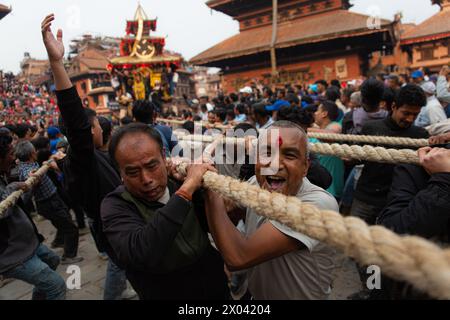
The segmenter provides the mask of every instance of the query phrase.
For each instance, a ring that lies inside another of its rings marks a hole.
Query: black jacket
[[[44,239],[39,233],[31,217],[22,209],[23,203],[20,197],[16,204],[7,210],[4,215],[0,217],[0,274],[16,267],[22,264],[34,255],[39,245]],[[0,177],[0,201],[5,199],[15,190],[9,187],[4,179]]]
[[[66,134],[69,144],[67,155],[63,160],[58,161],[58,165],[64,174],[64,185],[71,198],[82,206],[89,218],[93,219],[94,236],[100,251],[105,250],[110,256],[113,254],[105,240],[102,230],[100,215],[100,209],[101,203],[105,196],[117,188],[121,183],[120,176],[112,165],[107,154],[95,149],[92,135],[91,126],[86,115],[80,99],[75,87],[65,90],[56,92],[60,111],[66,130]]]
[[[159,264],[172,245],[176,236],[182,227],[185,219],[190,210],[192,205],[203,230],[207,232],[207,225],[203,197],[197,192],[194,196],[192,203],[174,194],[179,187],[175,182],[169,180],[168,186],[171,197],[166,205],[156,202],[146,203],[149,207],[155,211],[155,217],[146,222],[135,205],[126,201],[121,197],[126,188],[122,185],[106,197],[102,204],[101,214],[105,233],[118,258],[118,263],[126,270],[127,278],[141,299],[147,300],[152,299],[224,299],[229,296],[226,278],[223,270],[224,264],[220,254],[209,245],[207,251],[198,261],[191,265],[173,272],[165,273],[157,269]]]
[[[449,241],[450,231],[450,173],[438,173],[431,176],[421,167],[413,165],[401,165],[395,168],[392,185],[388,199],[388,204],[378,218],[377,223],[382,225],[400,234],[416,235],[427,238],[436,237]]]
[[[387,197],[392,181],[393,172],[395,165],[391,164],[386,164],[371,162],[365,162],[361,175],[354,193],[354,198],[368,204],[382,208],[386,205]],[[428,138],[429,134],[425,129],[415,126],[405,129],[398,126],[390,116],[382,120],[369,121],[363,126],[361,134],[366,135],[382,136],[418,138]],[[391,146],[388,148],[403,149],[405,147],[398,146]]]
[[[395,168],[392,185],[388,199],[388,204],[377,219],[377,224],[382,225],[400,234],[415,235],[428,238],[436,238],[450,243],[450,173],[438,173],[431,176],[421,167],[413,165],[400,165]],[[395,300],[402,299],[432,299],[427,294],[420,292],[408,283],[394,280],[384,275],[382,277],[381,290],[372,290],[370,299],[391,299]]]

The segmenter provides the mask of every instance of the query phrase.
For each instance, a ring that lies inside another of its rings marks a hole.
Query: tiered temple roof
[[[328,41],[341,38],[360,37],[368,34],[393,33],[392,21],[381,19],[379,26],[372,28],[368,27],[369,16],[348,11],[351,6],[348,0],[279,0],[277,40],[275,46],[278,49]],[[213,9],[220,11],[231,16],[240,23],[240,33],[214,46],[191,59],[193,64],[213,66],[216,62],[262,52],[269,51],[272,37],[272,1],[268,0],[211,0],[206,3]]]
[[[402,38],[401,44],[405,45],[448,38],[450,37],[450,0],[435,0],[431,2],[437,4],[441,5],[441,10],[436,14],[410,30],[403,35]]]

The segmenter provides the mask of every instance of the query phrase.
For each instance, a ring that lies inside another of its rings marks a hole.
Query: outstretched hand
[[[50,14],[45,18],[41,24],[41,30],[44,44],[46,48],[50,62],[59,62],[63,60],[64,55],[65,51],[64,46],[62,40],[63,34],[61,29],[58,29],[56,39],[53,34],[51,28],[52,23],[55,19],[54,14]]]

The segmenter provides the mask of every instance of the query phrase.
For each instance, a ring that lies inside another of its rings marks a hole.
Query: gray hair
[[[357,106],[361,106],[362,102],[362,98],[361,93],[359,90],[358,92],[354,92],[350,97],[350,101],[355,105]]]
[[[285,120],[279,120],[274,122],[270,128],[289,128],[296,129],[301,132],[300,133],[300,139],[304,139],[306,147],[306,160],[310,159],[310,146],[308,140],[307,134],[303,128],[299,125],[293,122]]]
[[[28,141],[22,141],[17,144],[17,145],[15,149],[16,156],[21,162],[29,161],[35,149],[32,143]]]

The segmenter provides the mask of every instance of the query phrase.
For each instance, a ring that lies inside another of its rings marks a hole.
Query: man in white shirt
[[[436,91],[436,87],[433,82],[429,81],[421,85],[421,87],[424,91],[427,97],[427,104],[422,109],[416,120],[415,125],[421,127],[426,127],[446,120],[447,118],[443,107],[435,95]]]
[[[255,123],[255,127],[259,130],[268,129],[273,123],[274,122],[271,117],[269,112],[267,111],[265,107],[266,105],[263,103],[258,103],[251,106],[251,111],[250,116],[251,120]]]
[[[230,271],[247,270],[249,291],[255,299],[327,299],[331,292],[332,272],[334,268],[334,250],[324,244],[275,221],[269,220],[250,209],[246,210],[245,234],[240,233],[227,216],[223,198],[211,191],[206,191],[206,210],[210,231],[225,262]],[[309,158],[306,135],[302,128],[289,121],[277,121],[268,130],[268,135],[277,134],[278,146],[267,146],[273,160],[263,165],[259,156],[255,169],[256,176],[251,178],[249,182],[269,191],[297,197],[304,202],[309,202],[324,210],[338,211],[338,205],[334,198],[324,190],[310,183],[306,177],[309,165]],[[278,171],[271,175],[263,175],[272,164],[277,164]]]
[[[437,98],[441,101],[445,103],[450,103],[450,91],[449,91],[447,78],[450,72],[450,70],[449,66],[444,66],[441,71],[437,82]]]

